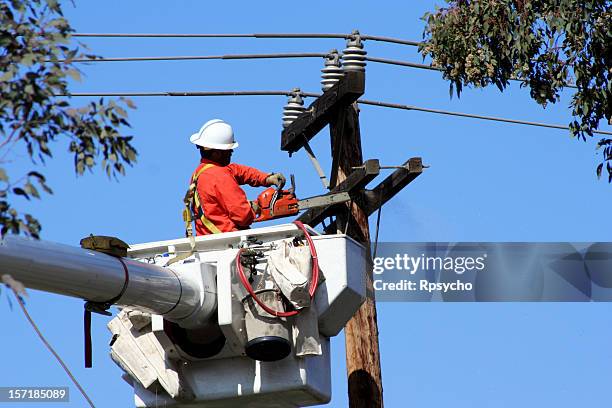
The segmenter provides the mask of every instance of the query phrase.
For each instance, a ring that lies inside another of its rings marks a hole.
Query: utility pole
[[[371,262],[366,275],[366,299],[362,306],[345,327],[346,360],[348,381],[349,407],[366,408],[383,407],[383,394],[380,361],[376,307],[374,293]],[[334,187],[339,183],[345,180],[350,173],[363,162],[359,121],[358,104],[354,103],[340,110],[330,124],[332,154],[333,160],[330,187]],[[347,210],[338,212],[336,218],[336,227],[339,233],[344,233],[364,245],[366,251],[370,252],[370,240],[368,214],[358,203],[353,201],[347,204]]]
[[[354,32],[342,54],[342,65],[338,60],[337,51],[332,49],[323,69],[323,95],[318,98],[306,109],[295,104],[302,101],[297,88],[285,108],[284,129],[281,135],[281,149],[292,154],[304,148],[312,161],[319,176],[326,183],[326,179],[308,143],[315,136],[329,123],[330,127],[332,162],[329,193],[349,192],[351,199],[349,203],[328,205],[324,207],[310,209],[300,215],[298,220],[313,227],[321,223],[328,217],[335,217],[335,222],[325,228],[326,232],[346,234],[363,245],[371,260],[368,217],[375,212],[423,172],[422,158],[418,157],[411,158],[401,165],[385,167],[397,169],[372,189],[366,189],[367,185],[378,176],[382,167],[377,159],[363,160],[359,122],[358,98],[365,93],[365,52],[358,32]],[[350,408],[383,408],[383,396],[376,310],[371,263],[366,275],[366,300],[345,327],[349,404]]]

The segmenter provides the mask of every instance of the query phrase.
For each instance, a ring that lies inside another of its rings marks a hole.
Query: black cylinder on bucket
[[[255,360],[262,361],[278,361],[288,356],[291,351],[291,343],[289,339],[289,333],[288,324],[285,318],[278,317],[270,314],[264,310],[256,303],[250,295],[243,300],[245,311],[245,323],[248,343],[245,346],[245,352],[247,356]],[[266,289],[255,292],[256,296],[267,306],[275,310],[284,311],[284,305],[280,293],[272,289]]]

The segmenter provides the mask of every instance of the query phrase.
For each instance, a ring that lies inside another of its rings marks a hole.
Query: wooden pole
[[[377,318],[374,294],[372,270],[370,266],[366,279],[366,301],[345,327],[346,355],[348,382],[349,408],[372,408],[383,407],[383,395],[378,338]],[[340,110],[330,124],[331,141],[333,162],[330,185],[332,188],[347,178],[355,166],[361,166],[363,162],[359,124],[358,105],[355,103]],[[370,258],[370,238],[367,212],[353,201],[347,204],[346,212],[340,210],[336,219],[336,226],[339,233],[345,233],[364,245]]]

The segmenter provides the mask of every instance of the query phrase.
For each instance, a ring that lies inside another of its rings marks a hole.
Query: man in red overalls
[[[191,136],[190,141],[198,147],[201,157],[200,164],[193,173],[191,181],[195,185],[194,202],[192,210],[195,217],[196,235],[203,235],[241,230],[249,227],[253,221],[259,209],[254,202],[249,202],[240,185],[247,184],[254,187],[275,185],[281,188],[285,183],[285,177],[280,173],[265,173],[257,169],[231,162],[232,151],[239,146],[234,137],[232,127],[218,118],[207,122],[203,125],[199,132]]]

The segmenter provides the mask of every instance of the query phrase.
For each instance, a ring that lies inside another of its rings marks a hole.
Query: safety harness
[[[214,234],[221,233],[221,231],[207,218],[205,216],[203,209],[201,205],[197,188],[197,181],[199,176],[206,170],[216,165],[210,164],[206,164],[193,175],[192,180],[184,200],[186,207],[183,211],[183,217],[186,223],[186,235],[193,237],[192,224],[192,211],[194,208],[197,213],[197,216],[210,232]]]
[[[179,255],[169,260],[166,264],[167,266],[190,257],[195,251],[195,240],[193,232],[193,220],[198,218],[211,233],[216,234],[222,232],[205,216],[204,212],[197,189],[197,182],[199,177],[202,173],[210,168],[215,167],[215,165],[208,163],[201,167],[192,177],[191,182],[183,200],[185,205],[183,212],[183,219],[185,223],[185,234],[190,240],[190,251]]]

